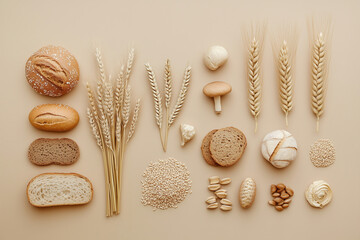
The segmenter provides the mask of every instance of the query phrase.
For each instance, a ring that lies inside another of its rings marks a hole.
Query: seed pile
[[[274,199],[269,201],[268,204],[274,206],[277,211],[281,211],[289,207],[290,202],[292,201],[291,197],[294,195],[294,191],[289,187],[284,185],[284,184],[281,183],[276,185],[272,184],[271,187],[271,192],[272,196]]]
[[[205,201],[207,205],[207,209],[217,209],[219,206],[219,202],[218,204],[217,199],[220,199],[220,209],[224,211],[228,211],[232,210],[232,203],[229,199],[225,198],[227,197],[227,190],[225,189],[221,189],[222,184],[223,185],[227,185],[231,183],[231,179],[229,178],[223,178],[221,179],[217,176],[213,176],[209,178],[209,182],[208,189],[213,192],[215,196],[212,196],[208,197],[206,201]]]
[[[141,203],[146,206],[147,205],[153,206],[154,210],[159,209],[177,208],[177,205],[184,200],[188,193],[191,193],[191,184],[190,173],[184,163],[182,163],[173,158],[169,158],[167,159],[162,159],[150,163],[143,174],[144,179],[142,182],[142,194]]]
[[[333,142],[329,139],[319,139],[312,145],[311,146],[309,156],[310,154],[310,159],[314,166],[317,167],[327,167],[331,165],[335,162],[335,158],[336,154],[335,149]]]

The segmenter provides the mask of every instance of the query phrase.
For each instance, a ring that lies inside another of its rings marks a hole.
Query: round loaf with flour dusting
[[[25,71],[26,77],[28,82],[33,89],[40,94],[52,97],[59,97],[71,91],[77,84],[79,80],[79,66],[74,56],[67,50],[58,46],[46,46],[34,53],[28,60],[26,64]]]
[[[284,168],[288,166],[291,162],[295,160],[297,153],[297,143],[295,139],[292,134],[284,130],[278,130],[271,132],[264,137],[261,147],[262,156],[275,167],[278,168]]]
[[[221,166],[226,167],[232,166],[239,161],[243,154],[247,145],[246,137],[239,129],[232,127],[228,127],[219,130],[212,136],[210,144],[210,149],[211,155],[215,162]]]

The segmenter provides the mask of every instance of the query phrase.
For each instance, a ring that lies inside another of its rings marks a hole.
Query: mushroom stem
[[[214,98],[215,108],[215,112],[217,113],[221,113],[221,96],[215,96]]]

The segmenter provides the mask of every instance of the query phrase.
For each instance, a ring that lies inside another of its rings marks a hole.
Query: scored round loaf
[[[263,157],[275,167],[278,168],[284,168],[288,166],[291,162],[295,160],[297,153],[297,143],[295,139],[292,134],[284,130],[277,130],[267,134],[264,138],[261,146],[261,150]]]
[[[210,151],[211,155],[215,162],[221,166],[228,167],[233,165],[239,161],[244,152],[247,145],[246,138],[242,131],[236,128],[232,127],[228,127],[219,130],[213,135],[210,143]]]
[[[79,80],[79,66],[74,56],[67,50],[58,46],[46,46],[34,53],[27,61],[25,69],[25,74],[28,82],[35,91],[42,95],[53,97],[59,97],[71,91],[77,84]]]
[[[61,132],[68,131],[76,127],[79,121],[79,116],[78,112],[69,106],[61,104],[45,104],[35,107],[29,114],[29,120],[32,125],[39,130],[57,132]]]
[[[210,150],[210,143],[213,136],[217,131],[217,129],[210,131],[204,138],[202,142],[201,149],[202,154],[204,159],[209,165],[214,166],[219,166],[214,160],[211,155]]]
[[[36,165],[43,166],[52,164],[61,165],[69,165],[75,163],[79,159],[80,155],[80,151],[78,146],[76,142],[68,138],[38,138],[30,144],[28,151],[28,158],[32,163]]]

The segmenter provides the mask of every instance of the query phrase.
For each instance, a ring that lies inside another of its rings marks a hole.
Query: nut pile
[[[292,200],[291,198],[294,194],[294,192],[291,188],[287,186],[282,183],[276,185],[272,184],[271,187],[271,192],[272,196],[274,199],[269,201],[268,203],[273,206],[274,206],[276,210],[281,211],[288,207]]]
[[[212,196],[208,197],[206,201],[207,207],[209,209],[215,209],[219,208],[224,211],[228,211],[232,210],[232,202],[228,199],[227,198],[227,191],[228,190],[220,188],[224,185],[227,185],[231,183],[231,179],[229,178],[223,178],[221,179],[217,176],[213,176],[209,178],[209,184],[208,189],[214,193],[214,196]]]

